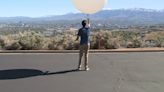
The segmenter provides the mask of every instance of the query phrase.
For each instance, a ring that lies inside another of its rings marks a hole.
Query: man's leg
[[[89,53],[89,49],[90,45],[85,45],[85,70],[89,70],[88,61]]]
[[[83,47],[84,46],[80,45],[79,57],[79,61],[78,70],[81,70],[82,64],[83,51]]]

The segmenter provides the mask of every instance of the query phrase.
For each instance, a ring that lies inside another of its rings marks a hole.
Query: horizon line
[[[35,16],[29,16],[23,15],[9,16],[0,16],[0,18],[8,18],[21,17],[34,18],[39,18],[48,17],[57,16],[61,16],[69,14],[81,14],[79,13],[84,14],[79,11],[77,12],[70,12],[63,14],[53,14],[49,15]],[[105,8],[102,10],[101,11],[110,10],[138,10],[142,9],[155,11],[160,12],[160,11],[164,11],[164,9],[157,9],[143,8],[123,8],[113,9],[109,8]],[[99,12],[100,12],[100,11],[99,11]]]

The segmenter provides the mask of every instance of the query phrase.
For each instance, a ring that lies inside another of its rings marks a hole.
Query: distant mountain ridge
[[[90,15],[90,19],[92,20],[99,21],[104,21],[109,22],[115,24],[120,24],[124,23],[131,24],[164,24],[164,10],[159,10],[147,9],[139,8],[136,8],[132,9],[124,9],[108,10],[104,10],[92,15]],[[0,22],[17,22],[21,21],[25,22],[48,21],[57,21],[62,20],[62,21],[66,20],[68,21],[77,20],[81,20],[87,17],[85,16],[87,15],[80,13],[69,13],[71,14],[59,15],[44,17],[33,18],[27,17],[0,17]]]

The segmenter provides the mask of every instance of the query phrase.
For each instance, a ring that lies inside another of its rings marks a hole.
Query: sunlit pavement
[[[76,71],[77,66],[78,62],[78,54],[33,54],[27,53],[29,54],[0,54],[0,91],[3,92],[164,92],[164,52],[156,52],[152,53],[148,52],[143,53],[138,53],[104,53],[106,54],[99,53],[91,54],[89,59],[90,63],[90,71]]]

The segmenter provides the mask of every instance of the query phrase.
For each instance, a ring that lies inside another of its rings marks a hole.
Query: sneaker
[[[91,69],[88,67],[84,69],[86,70],[84,71],[89,71]]]
[[[80,67],[76,70],[81,71],[83,69]]]

